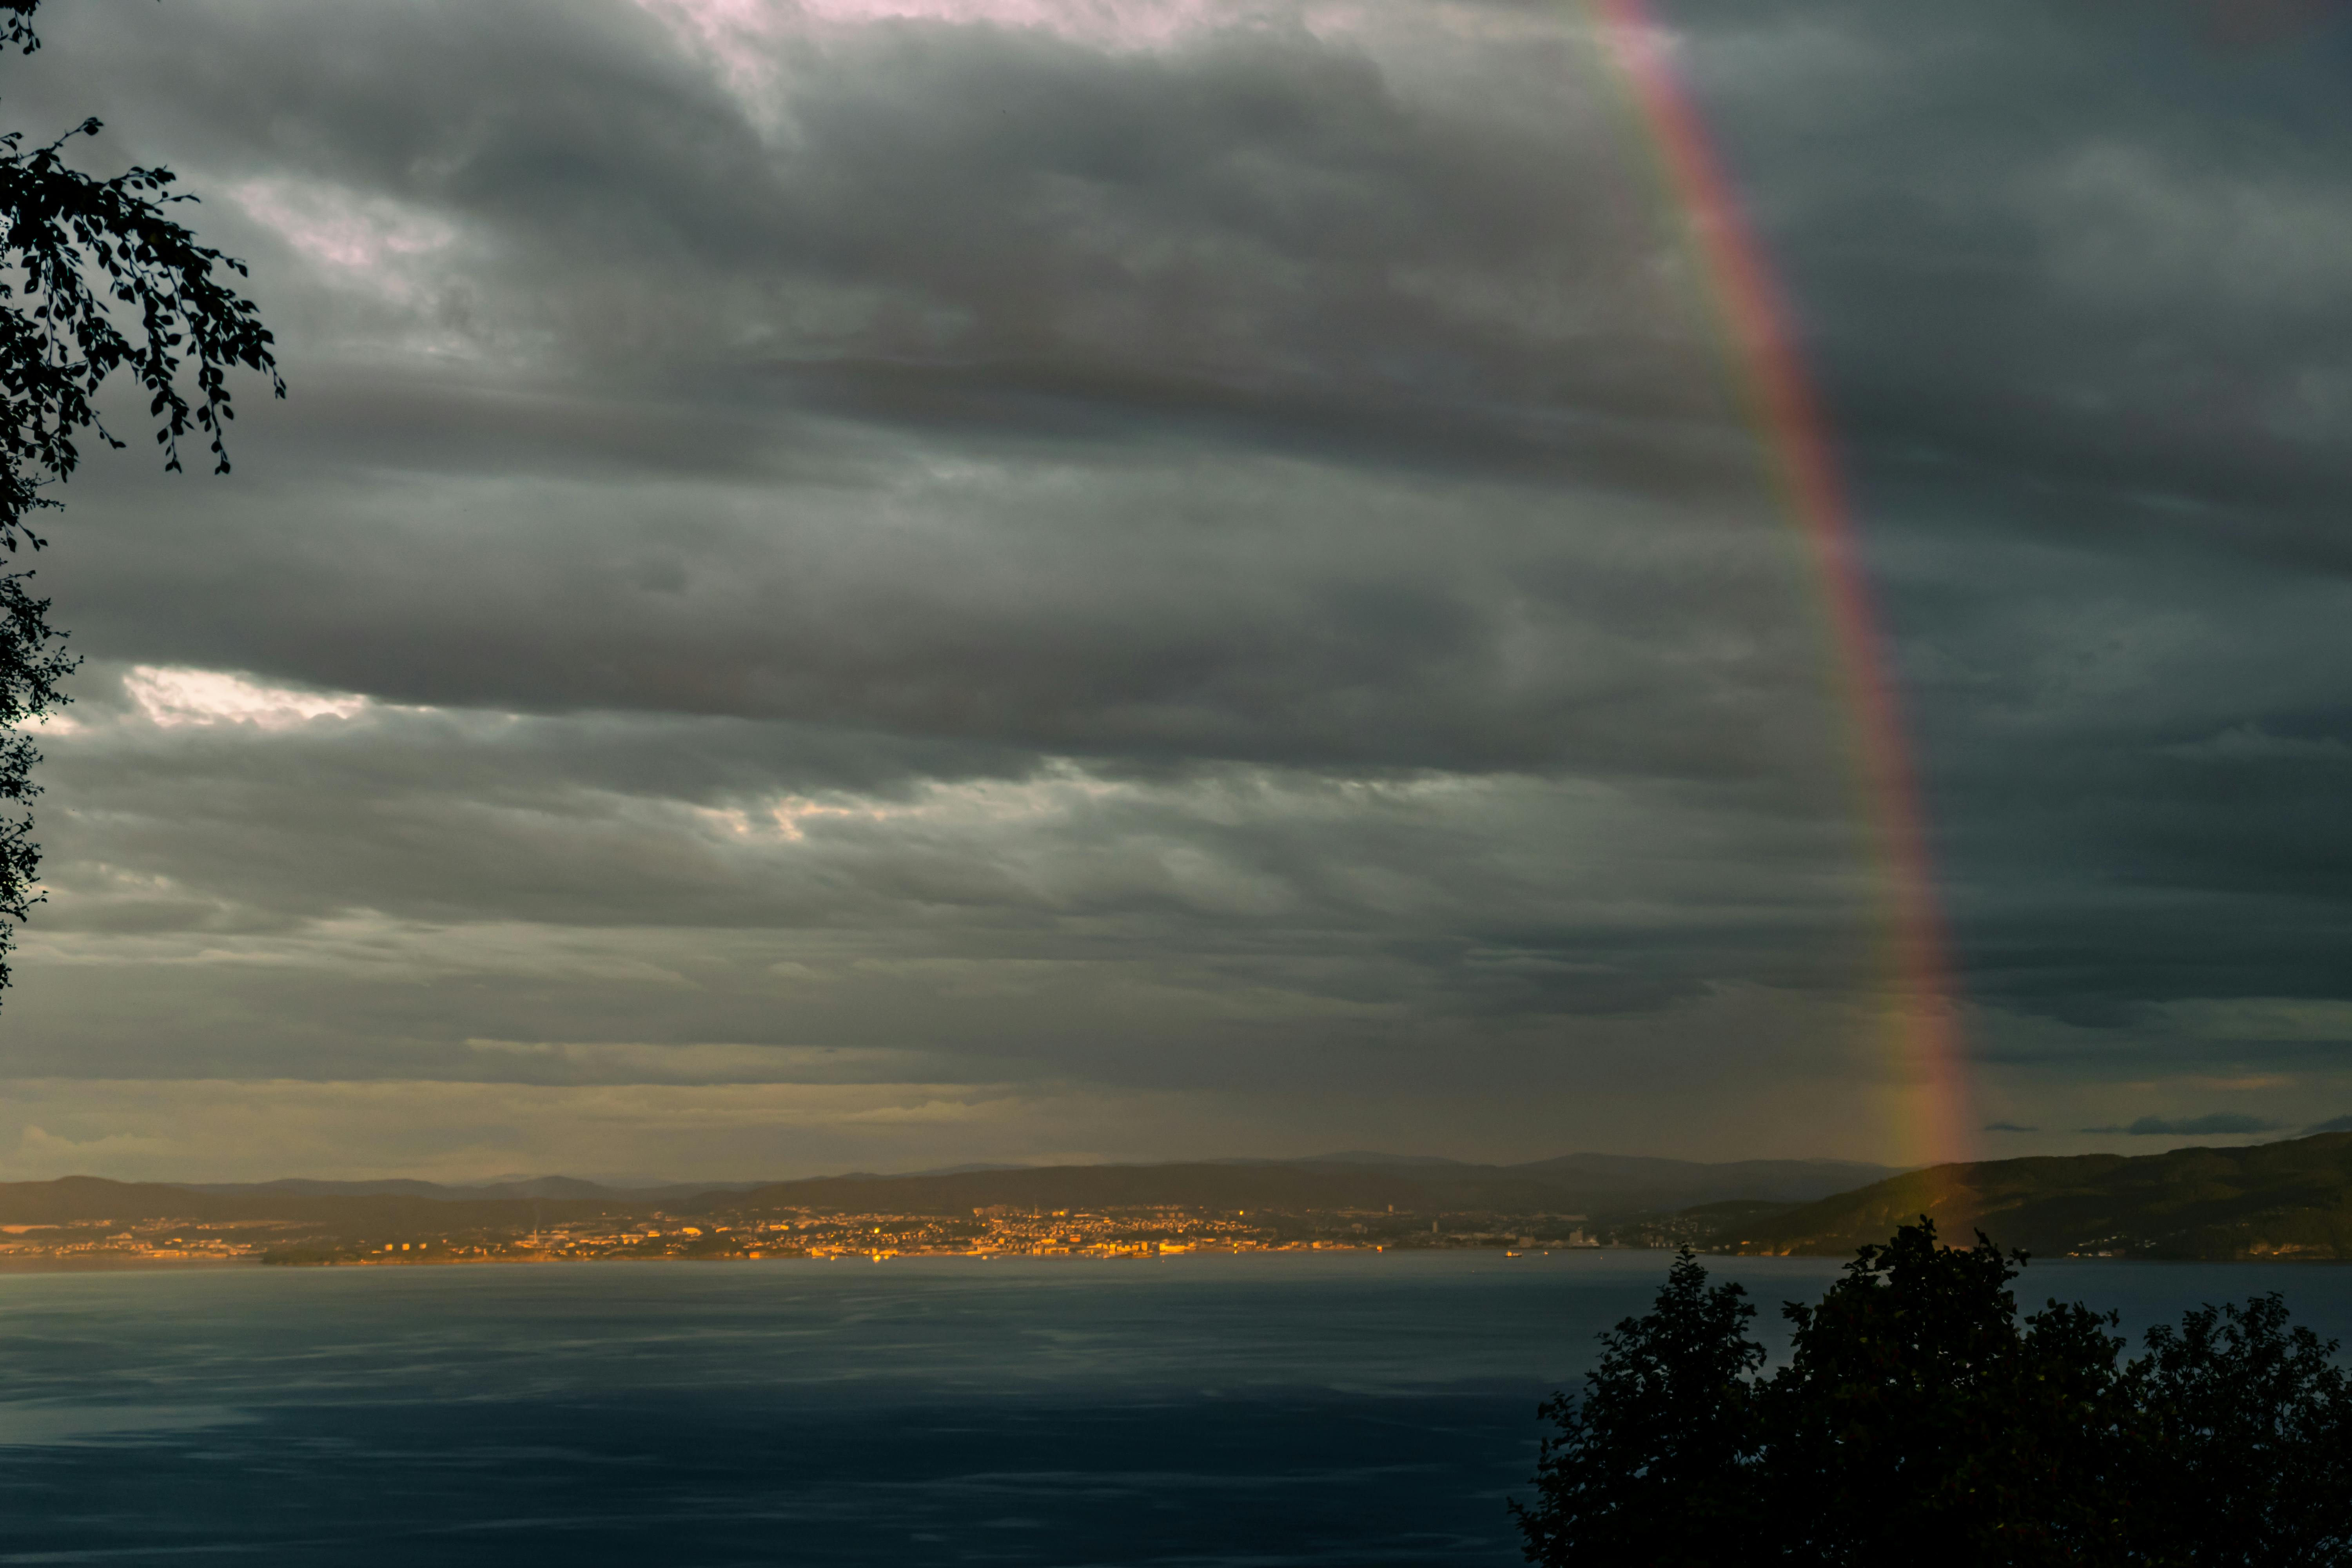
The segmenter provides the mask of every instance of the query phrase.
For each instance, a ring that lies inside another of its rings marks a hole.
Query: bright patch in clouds
[[[372,707],[369,699],[356,694],[323,694],[261,686],[233,674],[182,668],[136,666],[123,679],[124,690],[142,714],[154,725],[165,728],[243,724],[265,730],[283,730],[321,719],[352,720]]]
[[[894,21],[920,21],[1041,30],[1101,44],[1149,47],[1205,26],[1244,20],[1260,14],[1256,7],[1203,0],[636,0],[639,5],[725,58],[808,25],[856,26]]]
[[[1262,19],[1263,8],[1229,0],[635,0],[640,7],[666,22],[689,48],[704,57],[756,123],[772,136],[781,129],[787,113],[781,87],[782,42],[820,30],[901,22],[926,22],[1041,31],[1108,50],[1161,49],[1192,33]]]
[[[924,784],[909,799],[886,801],[845,795],[819,798],[795,794],[780,796],[755,807],[692,808],[695,815],[730,838],[802,842],[826,825],[862,826],[893,822],[976,826],[1063,818],[1087,805],[1116,798],[1141,801],[1149,793],[1136,786],[1096,778],[1065,760],[1040,777],[1028,780]]]
[[[362,197],[333,185],[285,179],[251,180],[233,188],[232,195],[252,218],[277,232],[302,255],[363,278],[386,294],[404,299],[417,294],[421,281],[410,275],[413,264],[446,249],[457,237],[457,229],[444,218],[377,196]]]

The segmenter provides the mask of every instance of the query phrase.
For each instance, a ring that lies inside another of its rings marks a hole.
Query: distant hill
[[[527,1224],[649,1207],[615,1198],[578,1198],[567,1200],[436,1198],[399,1191],[360,1194],[270,1190],[269,1185],[230,1192],[210,1192],[188,1185],[121,1182],[79,1175],[48,1182],[0,1183],[0,1224],[49,1225],[168,1218],[205,1221],[296,1220],[336,1224],[413,1225],[420,1229],[452,1224]]]
[[[1947,1239],[1961,1243],[1981,1229],[1998,1243],[2044,1257],[2109,1254],[2150,1258],[2218,1260],[2260,1258],[2352,1259],[2352,1133],[2337,1132],[2239,1148],[2194,1147],[2138,1157],[2103,1154],[2021,1159],[1934,1167],[1898,1175],[1788,1211],[1734,1225],[1716,1239],[1724,1250],[1745,1254],[1848,1255],[1865,1242],[1884,1241],[1901,1224],[1927,1214]]]
[[[1521,1175],[1550,1183],[1574,1185],[1593,1193],[1663,1194],[1687,1191],[1707,1194],[1692,1202],[1710,1203],[1735,1200],[1789,1201],[1825,1196],[1896,1173],[1889,1167],[1845,1161],[1753,1161],[1706,1163],[1647,1157],[1591,1154],[1573,1154],[1507,1168]]]
[[[456,1187],[410,1181],[175,1184],[83,1178],[0,1184],[0,1225],[47,1226],[157,1219],[299,1222],[373,1234],[499,1225],[529,1228],[601,1215],[719,1215],[793,1209],[959,1215],[986,1207],[1077,1211],[1164,1206],[1276,1214],[1353,1209],[1430,1216],[1576,1216],[1619,1240],[1645,1245],[1690,1243],[1738,1253],[1844,1256],[1927,1213],[1950,1240],[1964,1242],[1977,1230],[2041,1256],[2107,1255],[2179,1259],[2288,1258],[2352,1259],[2352,1133],[2330,1133],[2252,1147],[2185,1149],[2137,1157],[2106,1154],[1953,1164],[1902,1173],[1847,1162],[1759,1161],[1717,1163],[1585,1153],[1503,1167],[1359,1152],[1288,1161],[974,1168],[898,1175],[856,1174],[765,1184],[707,1183],[632,1190],[555,1176]]]
[[[1052,1209],[1165,1205],[1244,1209],[1386,1209],[1414,1213],[1581,1214],[1599,1219],[1621,1218],[1735,1199],[1807,1201],[1889,1174],[1887,1167],[1837,1162],[1743,1162],[1720,1164],[1581,1154],[1509,1167],[1423,1161],[1389,1163],[1389,1156],[1365,1155],[1264,1163],[1206,1162],[1150,1165],[1075,1165],[1000,1169],[927,1175],[829,1177],[782,1183],[726,1196],[729,1206],[875,1209],[947,1214],[995,1205]]]
[[[1461,1166],[1465,1163],[1440,1156],[1392,1154],[1370,1151],[1345,1151],[1286,1161],[1246,1160],[1215,1162],[1238,1163],[1355,1164],[1359,1165],[1429,1167]]]
[[[979,1168],[905,1175],[846,1175],[765,1184],[712,1182],[632,1191],[558,1176],[457,1187],[416,1181],[336,1182],[294,1179],[256,1184],[119,1183],[93,1177],[0,1184],[0,1223],[20,1224],[163,1217],[213,1220],[390,1218],[459,1207],[480,1218],[521,1216],[522,1224],[590,1215],[666,1211],[682,1215],[787,1208],[958,1214],[986,1206],[1088,1209],[1159,1205],[1247,1210],[1395,1209],[1401,1213],[1577,1214],[1602,1220],[1628,1218],[1731,1200],[1810,1201],[1890,1173],[1887,1168],[1839,1162],[1743,1162],[1720,1164],[1604,1155],[1574,1155],[1515,1166],[1479,1165],[1421,1157],[1349,1153],[1293,1161]]]
[[[478,1185],[454,1186],[411,1179],[337,1181],[289,1178],[262,1183],[200,1183],[173,1184],[184,1190],[225,1196],[408,1196],[438,1201],[499,1201],[541,1199],[577,1199],[646,1205],[717,1191],[740,1191],[771,1184],[754,1181],[688,1183],[652,1186],[617,1186],[563,1176],[512,1179]]]

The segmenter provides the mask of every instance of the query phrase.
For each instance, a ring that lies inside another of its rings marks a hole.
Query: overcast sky
[[[1509,1161],[1572,1151],[1906,1159],[1921,1090],[1885,1048],[1882,906],[1813,580],[1769,486],[1679,212],[1580,5],[1071,0],[52,0],[41,54],[0,64],[0,121],[44,136],[98,113],[84,168],[169,163],[206,238],[247,259],[293,395],[242,384],[231,478],[163,477],[141,440],[74,479],[37,579],[87,660],[46,741],[47,888],[0,1020],[0,1175],[757,1175],[998,1160],[1178,1158],[1373,1148]],[[2352,34],[2337,5],[1689,0],[1658,15],[1786,289],[1856,493],[1928,796],[1989,1155],[2243,1141],[2352,1112]]]

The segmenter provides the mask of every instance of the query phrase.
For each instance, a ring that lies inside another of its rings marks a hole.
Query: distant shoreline
[[[0,1275],[110,1272],[213,1271],[265,1267],[257,1258],[0,1258]]]
[[[919,1263],[956,1260],[976,1263],[1133,1264],[1196,1258],[1396,1256],[1505,1259],[1612,1254],[1670,1254],[1671,1247],[1612,1246],[1520,1251],[1483,1248],[1319,1247],[1221,1249],[1153,1255],[939,1252],[830,1255],[589,1258],[551,1255],[440,1258],[380,1262],[349,1259],[294,1262],[267,1261],[257,1258],[0,1258],[0,1277],[101,1273],[387,1271],[417,1269],[631,1267]],[[2352,1261],[2283,1254],[2225,1260],[2081,1256],[2032,1258],[2034,1264],[2149,1264],[2180,1268],[2339,1264]],[[1713,1265],[1778,1261],[1820,1263],[1832,1261],[1823,1256],[1718,1252],[1699,1254]]]
[[[476,1189],[298,1182],[202,1188],[79,1177],[0,1185],[0,1268],[252,1261],[288,1266],[552,1260],[547,1255],[597,1261],[930,1254],[1151,1256],[1192,1250],[1660,1248],[1685,1245],[1706,1256],[1846,1258],[1925,1215],[1952,1241],[1980,1232],[2039,1258],[2294,1262],[2352,1260],[2352,1210],[2336,1195],[2352,1189],[2352,1131],[2236,1148],[2194,1148],[2146,1156],[2084,1156],[1937,1166],[1846,1189],[1853,1166],[1762,1162],[1710,1166],[1580,1154],[1513,1168],[1329,1162],[1019,1167],[916,1176],[813,1178],[748,1189],[680,1187],[627,1194],[560,1177]]]
[[[466,1257],[376,1261],[356,1258],[288,1261],[252,1257],[213,1258],[0,1258],[0,1276],[105,1272],[383,1270],[625,1266],[635,1267],[772,1264],[869,1264],[958,1260],[982,1264],[1011,1261],[1074,1264],[1130,1264],[1205,1258],[1409,1255],[1486,1258],[1497,1260],[1553,1255],[1549,1250],[1519,1251],[1474,1247],[1426,1248],[1322,1247],[1202,1249],[1160,1254],[1048,1253],[953,1251],[770,1255],[760,1257],[720,1255],[583,1258],[551,1253],[533,1256]],[[1638,1247],[1556,1248],[1560,1254],[1665,1252],[1667,1248]]]

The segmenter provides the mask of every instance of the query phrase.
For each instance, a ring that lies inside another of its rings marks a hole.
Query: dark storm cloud
[[[1386,479],[1237,458],[1113,466],[928,450],[855,484],[692,489],[563,481],[331,481],[270,496],[189,489],[151,481],[50,570],[58,594],[109,605],[81,623],[92,644],[152,660],[254,669],[408,701],[559,710],[589,707],[803,720],[1160,763],[1194,757],[1379,768],[1583,768],[1819,786],[1822,727],[1816,644],[1791,607],[1801,591],[1785,542],[1747,518],[1683,518],[1604,494]],[[302,514],[325,510],[338,526],[313,532]]]
[[[781,127],[763,136],[741,103],[685,64],[656,23],[625,7],[335,13],[287,5],[210,9],[200,20],[119,29],[104,37],[128,89],[169,106],[136,118],[218,177],[289,165],[345,202],[385,200],[456,226],[475,252],[463,278],[436,283],[446,322],[521,357],[663,402],[841,406],[865,418],[1098,436],[1133,426],[1392,454],[1465,437],[1483,468],[1507,447],[1661,447],[1660,419],[1704,423],[1723,414],[1709,344],[1608,127],[1591,53],[1551,27],[1532,52],[1484,51],[1491,96],[1414,97],[1356,47],[1281,27],[1210,33],[1164,51],[1110,53],[1032,31],[902,23],[783,43],[772,50]],[[1706,448],[1672,453],[1687,475]]]
[[[203,230],[251,258],[297,396],[241,418],[233,481],[168,481],[112,460],[80,475],[40,578],[90,654],[80,729],[53,741],[43,982],[11,999],[24,1070],[531,1083],[1014,1083],[1427,1100],[1447,1080],[1528,1084],[1527,1123],[1633,1084],[1678,1084],[1731,1117],[1775,1062],[1801,1079],[1869,1034],[1877,906],[1813,591],[1725,365],[1713,302],[1601,56],[1572,10],[1436,4],[1064,28],[747,6],[706,36],[659,6],[86,3],[5,85],[22,123],[108,118],[103,155],[173,162],[205,195]],[[1984,1061],[2021,1081],[2080,1084],[2220,1069],[2331,1071],[2352,921],[2352,589],[2338,501],[2352,470],[2352,179],[2342,25],[2248,43],[2190,10],[1990,4],[1941,12],[1729,2],[1666,6],[1675,49],[1787,283],[1855,480],[1916,731]],[[2000,1131],[2104,1118],[2171,1136],[2223,1130],[2177,1103],[2039,1110]],[[142,707],[136,681],[229,672],[218,712]]]
[[[179,963],[153,973],[185,998],[263,984],[285,1000],[266,1014],[183,1005],[176,1030],[210,1061],[289,1077],[354,1070],[349,1051],[320,1055],[317,1037],[363,1030],[398,1051],[368,1071],[408,1070],[455,1047],[421,1021],[452,1011],[437,975],[464,974],[464,1031],[493,1037],[880,1046],[938,1037],[950,1012],[956,1050],[1159,1080],[1261,1070],[1232,1059],[1234,1037],[1282,1036],[1297,1074],[1329,1071],[1314,1047],[1376,1047],[1542,1033],[1562,1018],[1647,1016],[1706,997],[1716,974],[1764,973],[1785,985],[1831,985],[1852,918],[1842,833],[1769,811],[1730,814],[1714,791],[1559,790],[1533,778],[1337,781],[1318,774],[1218,767],[1118,778],[1060,763],[990,771],[898,742],[801,729],[610,714],[547,719],[362,706],[361,700],[173,680],[142,667],[49,747],[59,808],[46,827],[56,912],[41,941],[86,963],[124,946]],[[131,993],[121,978],[38,1034],[84,1071],[134,1072],[152,1053],[109,1025]],[[473,926],[571,932],[593,958],[499,937],[480,973],[448,931]],[[957,989],[992,969],[1056,976],[1052,984]],[[572,1068],[571,1059],[490,1058],[501,1070]],[[291,953],[313,942],[325,973],[284,973]],[[1198,1015],[1256,998],[1204,1040]],[[365,1025],[325,1004],[375,991]],[[1814,956],[1787,951],[1798,928],[1815,932]],[[1125,996],[1140,985],[1162,999],[1143,1014]]]
[[[1711,104],[1798,292],[1826,386],[1879,525],[1875,549],[1897,615],[1974,978],[1980,994],[2078,1020],[2133,1024],[2151,998],[2341,994],[2352,837],[2339,807],[2352,734],[2352,583],[2341,504],[2352,467],[2352,301],[2336,281],[2352,239],[2351,129],[2338,91],[2352,44],[2339,10],[2284,38],[2230,34],[2203,8],[2151,6],[2122,12],[1990,5],[1897,19],[1860,6],[1689,7]],[[1789,91],[1788,71],[1810,72],[1814,91]]]
[[[1977,594],[1939,593],[1935,658],[1917,686],[1957,889],[1953,908],[1984,982],[2064,1016],[2124,1021],[2147,998],[2339,994],[2338,955],[2351,932],[2352,837],[2336,805],[2347,784],[2347,705],[2342,672],[2352,666],[2352,585],[2162,548],[2109,556],[2081,548],[2003,549],[1997,542],[1979,548]]]
[[[1677,6],[1692,64],[1760,226],[1784,264],[1874,525],[1872,548],[1896,625],[1973,988],[1989,1000],[2122,1030],[2117,1046],[2146,1050],[2151,1004],[2197,996],[2339,996],[2352,919],[2352,833],[2340,808],[2352,747],[2352,540],[2341,513],[2352,464],[2352,302],[2337,282],[2352,241],[2352,124],[2339,96],[2352,36],[2339,7],[2286,36],[2232,33],[2206,7],[2058,8],[1994,5],[1904,17],[1864,5]]]
[[[2077,527],[2144,538],[2186,533],[2211,546],[2343,569],[2350,558],[2333,514],[2352,465],[2344,433],[2352,384],[2352,320],[2335,261],[2352,242],[2352,195],[2342,177],[2352,139],[2338,91],[2352,44],[2341,8],[2289,39],[2228,38],[2201,6],[2048,7],[1998,3],[1902,18],[1864,5],[1677,6],[1703,43],[1694,57],[1753,203],[1797,284],[1811,341],[1852,449],[1873,470],[1943,489],[1979,479],[2038,533],[2062,514]]]
[[[110,529],[120,620],[83,623],[106,646],[431,701],[666,709],[858,722],[1094,753],[1476,767],[1542,765],[1572,750],[1585,766],[1780,776],[1805,751],[1813,650],[1789,605],[1793,559],[1757,517],[1752,452],[1725,414],[1699,313],[1588,91],[1559,94],[1559,73],[1594,70],[1558,36],[1508,67],[1505,102],[1409,100],[1360,51],[1277,28],[1133,56],[991,27],[886,26],[782,51],[786,130],[767,141],[708,75],[681,69],[656,25],[621,11],[578,30],[468,16],[476,34],[278,6],[212,15],[191,35],[126,36],[131,79],[170,98],[194,157],[234,190],[257,164],[301,170],[264,193],[314,225],[426,220],[304,214],[301,180],[451,225],[457,276],[418,283],[417,320],[470,342],[525,384],[444,395],[382,376],[247,442],[247,469],[286,472],[295,447],[368,474],[384,499],[302,488],[285,506],[371,514],[329,559],[274,543],[305,522],[240,492],[237,521]],[[476,472],[495,457],[508,474],[595,476],[606,492],[422,498],[383,471]],[[1468,463],[1497,474],[1578,473],[1581,489],[1460,482]],[[671,488],[634,497],[611,483],[616,461]],[[1721,716],[1703,731],[1658,717],[1697,706]],[[679,469],[743,489],[679,493]],[[1235,446],[1309,460],[1236,466]],[[281,90],[257,98],[245,80],[258,59]],[[224,619],[206,577],[253,610]],[[450,538],[488,511],[496,542]],[[1668,668],[1649,656],[1661,639],[1696,654]],[[224,550],[221,530],[268,536]]]

